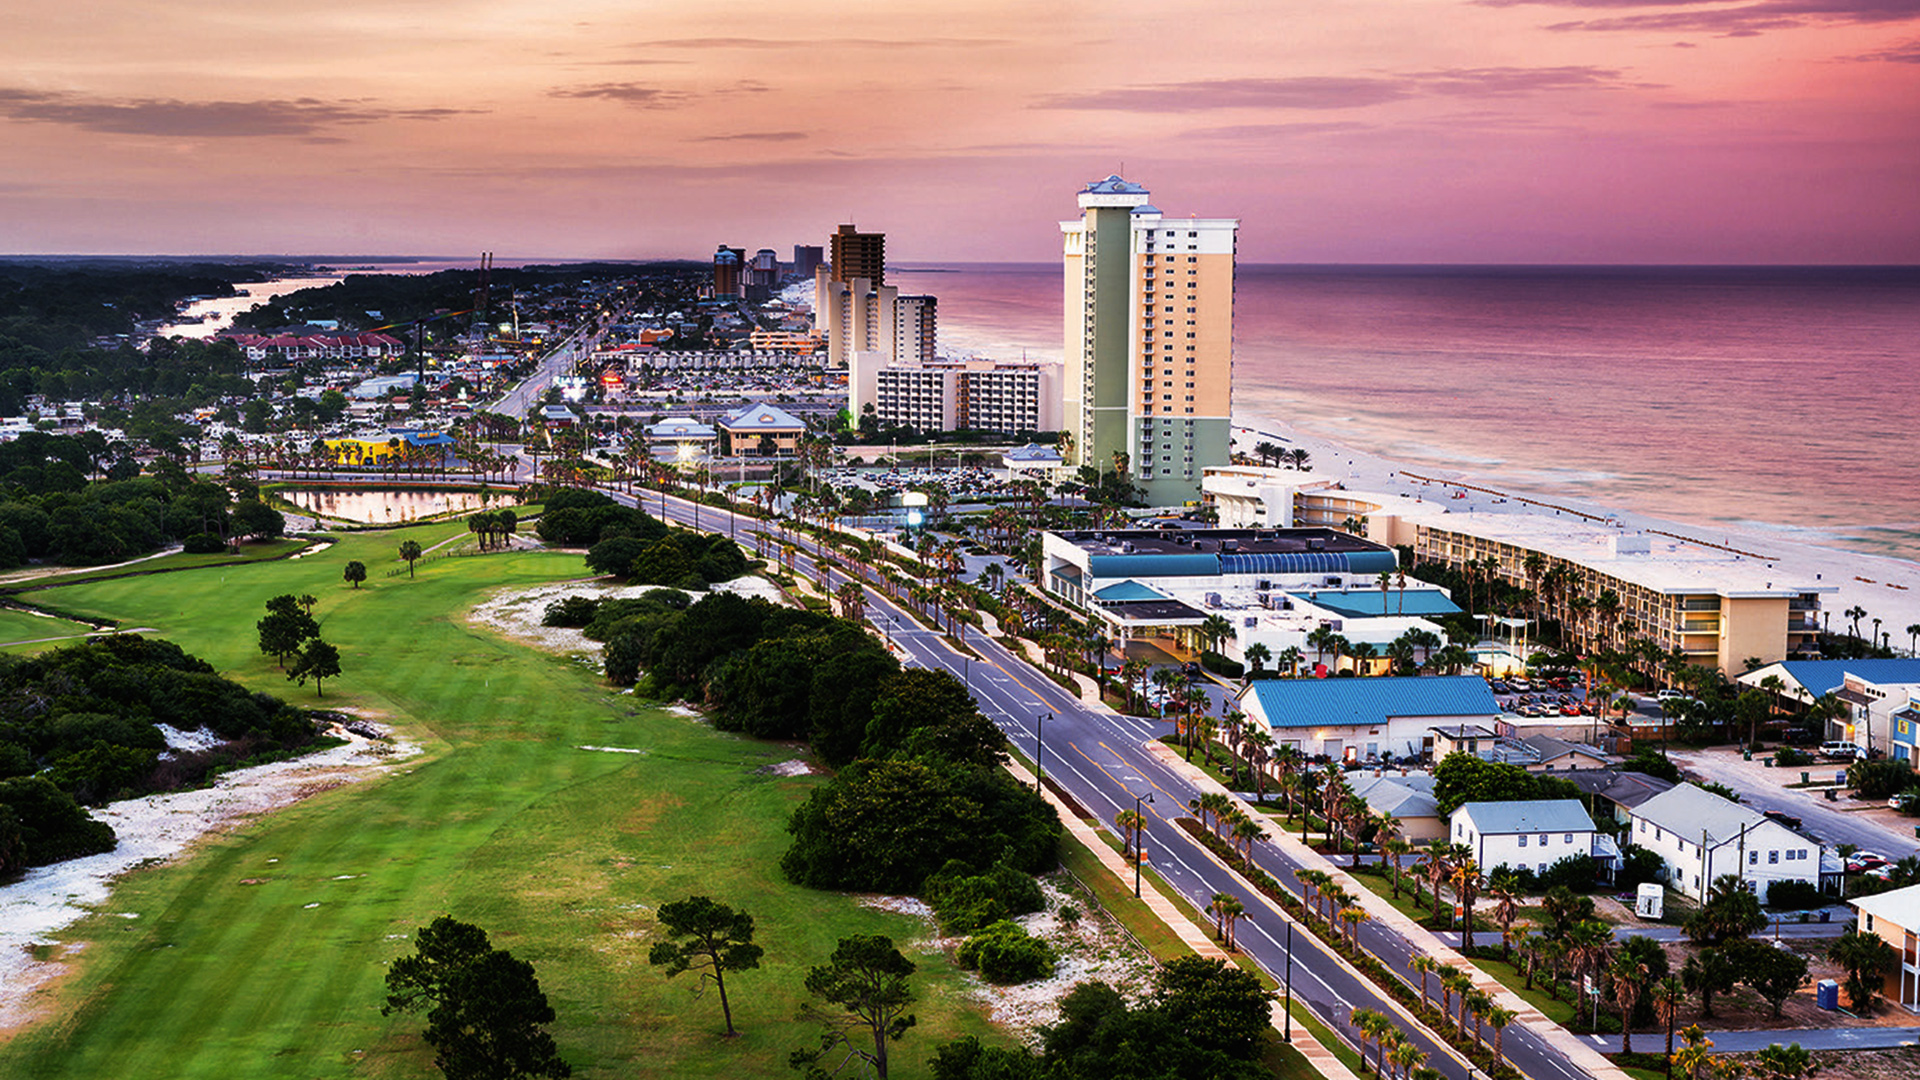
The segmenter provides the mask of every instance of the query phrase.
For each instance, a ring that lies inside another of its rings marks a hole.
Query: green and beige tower
[[[1147,188],[1111,175],[1079,192],[1080,220],[1064,221],[1065,341],[1064,413],[1073,441],[1071,463],[1110,471],[1120,462],[1152,505],[1175,505],[1199,499],[1203,468],[1229,464],[1237,219],[1167,218],[1150,203]]]

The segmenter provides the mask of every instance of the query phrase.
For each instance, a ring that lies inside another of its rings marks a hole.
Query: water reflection
[[[404,522],[451,512],[470,512],[486,508],[481,493],[468,491],[394,490],[340,490],[309,488],[284,489],[280,495],[294,505],[321,516],[360,523],[380,524]]]

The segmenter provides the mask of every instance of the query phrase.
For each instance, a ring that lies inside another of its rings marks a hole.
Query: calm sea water
[[[1912,559],[1920,557],[1920,268],[1372,268],[1242,265],[1237,284],[1235,413],[1244,424],[1272,418],[1415,467],[1463,470],[1492,483],[1590,500],[1610,507]],[[970,264],[898,273],[900,288],[939,296],[942,347],[997,356],[1060,356],[1062,285],[1056,264]]]

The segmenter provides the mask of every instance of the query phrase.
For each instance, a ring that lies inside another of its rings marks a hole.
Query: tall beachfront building
[[[831,279],[836,282],[849,283],[864,278],[876,287],[885,286],[885,233],[860,233],[853,224],[841,224],[830,238]]]
[[[1147,188],[1111,175],[1079,192],[1080,220],[1063,221],[1065,271],[1065,414],[1073,440],[1071,463],[1109,471],[1121,460],[1151,505],[1174,505],[1199,499],[1202,469],[1229,463],[1237,219],[1168,219],[1150,203]]]

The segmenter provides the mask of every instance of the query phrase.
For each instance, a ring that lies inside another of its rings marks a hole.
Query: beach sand
[[[1822,594],[1821,605],[1830,631],[1846,633],[1851,623],[1841,613],[1856,605],[1869,613],[1860,623],[1862,636],[1870,634],[1874,617],[1897,654],[1905,655],[1909,644],[1906,626],[1920,624],[1920,563],[1783,540],[1777,535],[1671,521],[1572,497],[1542,498],[1506,484],[1477,476],[1471,468],[1421,470],[1419,475],[1487,488],[1510,497],[1503,500],[1471,489],[1466,499],[1447,502],[1451,513],[1540,515],[1551,518],[1552,511],[1517,500],[1526,497],[1616,520],[1630,530],[1659,530],[1767,556],[1786,582],[1838,586],[1838,592]],[[1256,444],[1268,440],[1289,449],[1297,447],[1310,452],[1310,471],[1303,478],[1337,481],[1357,491],[1434,499],[1440,487],[1408,478],[1400,464],[1295,429],[1267,417],[1234,416],[1234,451],[1251,455]]]

